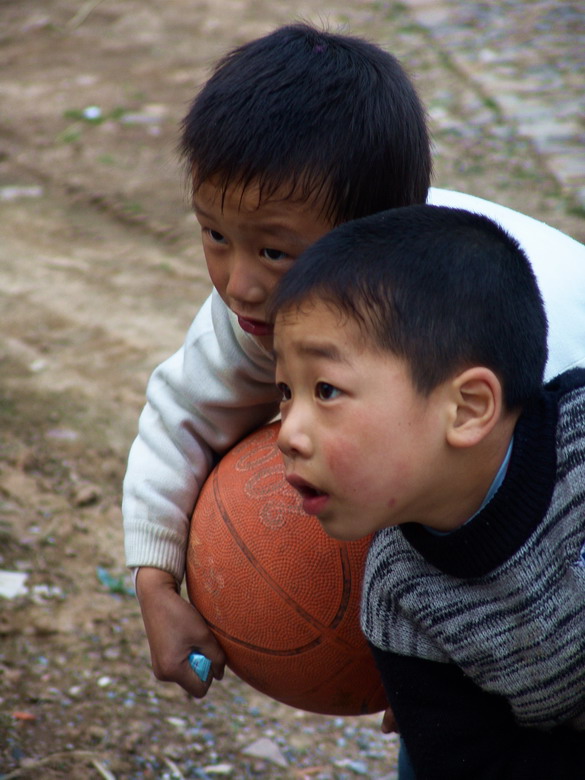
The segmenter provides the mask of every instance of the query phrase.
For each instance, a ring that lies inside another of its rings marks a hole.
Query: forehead
[[[259,211],[268,212],[274,215],[301,215],[312,218],[330,229],[333,225],[332,220],[326,216],[326,193],[319,191],[306,193],[292,182],[285,182],[277,186],[266,185],[257,180],[244,183],[236,180],[226,185],[222,177],[214,176],[199,184],[194,173],[193,203],[195,207],[212,208],[224,212],[228,210],[250,215]]]
[[[364,352],[369,346],[357,321],[333,305],[325,301],[310,299],[300,303],[291,305],[282,309],[277,313],[275,321],[275,351],[277,360],[290,350],[308,357],[319,357],[345,363],[350,353]]]
[[[225,186],[219,176],[215,176],[200,183],[193,191],[193,198],[195,203],[199,202],[221,208],[227,204],[244,211],[255,211],[260,207],[263,201],[260,187],[257,183],[253,182],[246,187],[242,184],[235,183]]]

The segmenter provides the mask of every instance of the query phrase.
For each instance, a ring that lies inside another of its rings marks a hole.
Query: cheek
[[[328,447],[324,448],[324,452],[329,470],[339,479],[343,480],[347,483],[351,482],[351,476],[355,477],[356,467],[356,461],[359,457],[355,446],[348,442],[345,443],[339,442],[330,444]]]
[[[206,262],[208,274],[213,286],[221,292],[226,286],[227,282],[225,270],[222,271],[221,265],[215,262],[206,255]]]
[[[333,442],[327,449],[325,453],[329,470],[334,475],[336,482],[348,496],[355,495],[361,495],[371,490],[373,484],[376,480],[376,470],[367,450],[350,440]]]
[[[412,470],[407,457],[402,456],[390,446],[379,448],[349,441],[330,443],[324,452],[329,470],[334,475],[336,482],[343,490],[347,497],[352,497],[392,508],[398,502],[398,496],[410,479]]]

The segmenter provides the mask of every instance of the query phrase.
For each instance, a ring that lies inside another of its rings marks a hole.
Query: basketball
[[[302,710],[331,715],[356,715],[382,711],[387,705],[380,678],[359,625],[360,592],[369,539],[342,543],[327,536],[316,519],[303,513],[299,495],[285,480],[283,462],[276,444],[279,423],[271,423],[248,436],[223,457],[205,483],[192,518],[187,559],[187,587],[190,600],[205,619],[226,654],[228,667],[242,680],[273,699]]]

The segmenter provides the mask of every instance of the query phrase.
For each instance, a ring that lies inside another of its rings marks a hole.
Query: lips
[[[302,507],[306,514],[317,516],[323,512],[329,500],[329,494],[319,490],[306,481],[295,475],[286,476],[287,482],[300,494],[302,501]]]
[[[272,335],[273,331],[273,325],[260,320],[257,320],[237,315],[239,325],[244,331],[256,336],[265,336]]]

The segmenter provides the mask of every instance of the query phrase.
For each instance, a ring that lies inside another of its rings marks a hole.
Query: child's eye
[[[288,401],[292,399],[292,394],[289,386],[282,382],[278,382],[277,386],[282,395],[281,402]]]
[[[217,231],[212,229],[206,229],[206,231],[213,242],[218,243],[225,243],[226,239],[225,239],[224,235]]]
[[[333,400],[338,397],[342,393],[339,389],[328,383],[324,382],[319,382],[316,386],[315,392],[318,399],[324,401]]]
[[[290,257],[287,253],[280,250],[269,248],[264,248],[261,252],[262,256],[269,260],[274,261],[279,261],[288,259]]]

